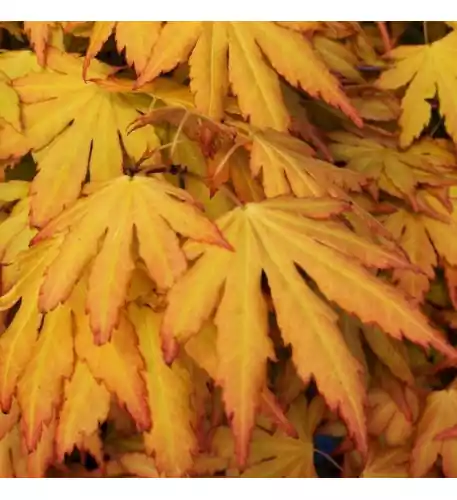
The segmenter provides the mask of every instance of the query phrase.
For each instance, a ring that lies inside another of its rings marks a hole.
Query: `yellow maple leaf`
[[[361,173],[368,177],[376,180],[379,188],[394,196],[404,199],[410,203],[414,210],[418,210],[420,205],[416,195],[420,187],[434,187],[455,184],[457,180],[455,167],[456,157],[451,145],[446,141],[438,141],[428,138],[422,140],[405,151],[399,150],[392,139],[377,136],[369,137],[360,136],[346,132],[334,132],[328,135],[334,141],[329,148],[336,161],[345,161],[347,168]]]
[[[17,389],[18,393],[17,397],[22,413],[21,428],[26,446],[31,451],[35,450],[43,432],[43,426],[49,424],[54,414],[54,410],[61,404],[63,395],[62,390],[63,380],[68,378],[72,375],[74,362],[73,351],[73,339],[71,309],[66,305],[61,305],[57,309],[46,315],[38,340],[34,346],[32,354],[18,382]]]
[[[51,35],[52,29],[58,24],[53,21],[24,21],[24,30],[26,33],[36,54],[38,62],[41,66],[45,66],[48,46],[51,40]]]
[[[311,44],[301,33],[272,22],[167,22],[163,26],[146,65],[136,84],[140,86],[189,59],[191,82],[191,88],[195,95],[198,109],[212,118],[221,119],[224,106],[224,100],[230,82],[244,116],[249,116],[252,124],[287,131],[289,118],[282,99],[277,72],[294,86],[302,88],[312,97],[320,97],[332,105],[340,108],[360,126],[362,122],[340,87],[339,83],[313,49]],[[284,51],[291,54],[302,54],[300,59],[284,58]],[[264,55],[270,61],[271,67],[264,62]]]
[[[399,99],[394,96],[378,89],[368,88],[359,89],[357,88],[352,91],[348,91],[348,95],[351,97],[351,101],[361,117],[365,120],[384,122],[388,122],[397,120],[401,112]]]
[[[314,466],[314,456],[313,435],[325,412],[325,405],[322,398],[316,396],[308,406],[305,398],[301,397],[292,404],[287,415],[298,432],[298,438],[292,438],[278,430],[272,434],[258,427],[254,430],[251,447],[246,466],[240,477],[249,478],[279,478],[283,477],[294,478],[316,478],[317,476]],[[219,427],[213,439],[212,448],[217,456],[225,458],[229,461],[229,467],[238,467],[233,458],[233,451],[234,445],[226,428]]]
[[[440,112],[443,117],[447,131],[453,139],[457,141],[457,120],[455,112],[455,93],[457,89],[455,82],[456,76],[453,63],[455,51],[457,46],[457,32],[453,31],[441,39],[430,44],[420,45],[404,45],[396,48],[389,53],[394,62],[394,66],[383,72],[377,82],[378,86],[383,89],[396,89],[409,85],[402,100],[402,112],[399,122],[401,128],[400,147],[408,147],[421,133],[424,128],[430,123],[432,108],[429,101],[437,95],[440,103]]]
[[[190,339],[185,345],[185,351],[216,383],[220,383],[218,376],[217,332],[214,324],[210,323],[203,327],[199,333]],[[280,403],[276,399],[275,395],[266,387],[261,390],[259,412],[263,416],[268,418],[288,435],[295,436],[296,432],[284,413]],[[238,438],[235,445],[238,450],[242,439]]]
[[[14,472],[11,454],[11,447],[13,436],[14,429],[10,431],[0,439],[0,478],[14,478]]]
[[[265,194],[270,197],[292,193],[298,197],[316,197],[340,194],[342,190],[359,191],[368,182],[368,178],[363,174],[346,169],[341,169],[329,163],[316,158],[313,149],[303,142],[291,136],[271,130],[257,130],[253,135],[250,165],[252,175],[257,176],[262,172],[262,180]]]
[[[312,45],[321,57],[330,70],[337,74],[342,76],[351,81],[359,83],[363,83],[364,79],[356,68],[359,62],[356,54],[347,46],[337,41],[327,37],[319,35],[315,35],[312,40]]]
[[[360,477],[363,478],[406,478],[410,477],[409,474],[410,456],[411,454],[410,450],[405,447],[387,448],[389,447],[383,448],[375,443],[371,443],[366,464]]]
[[[0,69],[11,81],[24,76],[31,72],[35,72],[39,73],[43,70],[38,63],[35,54],[29,50],[16,50],[12,51],[5,51],[0,54]]]
[[[442,457],[442,465],[444,474],[448,477],[457,477],[457,470],[455,458],[457,451],[455,439],[438,439],[439,434],[457,425],[457,390],[454,384],[447,389],[432,392],[427,398],[425,408],[419,421],[414,446],[412,451],[411,472],[413,477],[424,477],[432,467],[439,455]]]
[[[132,475],[136,477],[153,478],[158,478],[162,476],[157,469],[153,458],[145,453],[132,452],[130,453],[125,453],[116,458],[117,463],[121,469],[123,474],[128,476]],[[112,476],[112,474],[109,469],[108,474]],[[114,466],[110,463],[110,469]],[[116,471],[118,476],[120,471]]]
[[[9,291],[0,298],[0,310],[9,309],[21,299],[21,304],[13,320],[4,333],[0,336],[0,406],[3,411],[9,411],[16,388],[17,381],[26,367],[33,354],[33,348],[36,341],[42,317],[37,307],[39,290],[42,279],[43,272],[55,256],[57,245],[55,240],[49,240],[42,245],[38,245],[29,252],[20,253],[19,272],[19,277]]]
[[[0,262],[6,265],[2,271],[3,292],[11,287],[11,272],[16,262],[16,258],[20,252],[27,249],[31,240],[37,231],[29,226],[29,220],[30,200],[28,196],[29,187],[29,183],[24,181],[9,181],[0,184],[0,204],[9,204],[14,201],[18,201],[17,202],[6,217],[0,224]]]
[[[63,460],[65,453],[71,453],[74,447],[79,447],[83,445],[84,439],[93,434],[98,428],[99,424],[106,420],[109,411],[110,395],[106,387],[95,380],[86,363],[77,360],[72,378],[65,383],[64,396],[64,402],[58,417],[55,446],[58,460]]]
[[[30,147],[26,137],[22,134],[23,126],[22,120],[18,121],[22,116],[17,114],[20,110],[14,107],[15,98],[8,87],[8,83],[3,76],[1,86],[4,97],[9,96],[9,100],[2,98],[3,105],[10,120],[15,123],[17,128],[7,121],[0,119],[0,165],[2,160],[11,164],[17,161],[29,151]],[[6,75],[8,81],[12,83],[13,80],[22,77],[31,72],[35,72],[39,73],[42,69],[39,65],[34,53],[28,50],[17,50],[13,51],[3,51],[0,55],[0,73]]]
[[[419,402],[416,394],[410,388],[405,387],[401,396],[407,405],[408,413],[407,415],[387,391],[381,388],[373,387],[368,393],[368,402],[367,425],[369,434],[384,439],[387,445],[392,447],[405,445],[415,430],[414,424],[417,419],[419,412]]]
[[[9,412],[5,413],[1,412],[0,415],[0,440],[2,440],[11,430],[16,424],[19,420],[20,416],[20,409],[16,399],[14,398]]]
[[[419,302],[423,300],[426,292],[430,289],[430,284],[435,276],[435,270],[441,262],[444,266],[446,277],[452,297],[452,276],[451,269],[457,266],[457,247],[452,236],[457,229],[457,219],[456,200],[451,187],[451,195],[449,200],[451,212],[444,208],[440,202],[428,194],[423,197],[426,203],[427,213],[416,214],[401,208],[389,215],[382,217],[383,223],[403,248],[412,262],[416,265],[419,272],[398,269],[393,272],[393,279],[415,300]]]
[[[55,417],[46,425],[45,425],[40,439],[35,450],[26,456],[26,473],[23,477],[40,478],[44,478],[50,465],[54,462],[55,456],[55,435],[57,424],[57,420]]]
[[[132,22],[128,21],[99,21],[95,22],[90,35],[89,45],[87,49],[84,64],[83,74],[85,78],[91,60],[96,56],[112,32],[114,31],[117,48],[120,53],[124,48],[127,62],[133,66],[139,75],[145,68],[152,49],[159,36],[162,23],[157,21],[136,21]]]
[[[100,346],[94,344],[88,318],[85,313],[84,301],[85,297],[84,292],[79,285],[71,301],[74,305],[76,330],[75,347],[78,358],[86,362],[93,375],[98,381],[102,381],[111,393],[117,396],[118,400],[126,407],[134,419],[140,431],[149,430],[151,423],[150,412],[147,400],[147,391],[143,376],[145,368],[138,346],[138,340],[132,326],[122,314],[118,328],[113,331],[111,341]]]
[[[0,438],[0,477],[10,478],[14,477],[19,478],[43,478],[54,458],[54,435],[56,423],[55,417],[45,427],[36,448],[33,452],[28,452],[20,431],[20,426],[18,423],[10,428],[7,434]]]
[[[149,405],[151,409],[153,425],[151,430],[144,434],[145,447],[148,454],[154,454],[157,468],[169,476],[182,476],[192,468],[193,462],[193,455],[197,450],[197,441],[191,424],[194,420],[190,406],[190,398],[191,390],[189,374],[183,366],[175,362],[172,367],[168,366],[163,359],[159,332],[160,328],[161,315],[152,311],[149,307],[139,307],[132,303],[129,307],[129,315],[135,326],[139,339],[139,347],[146,364],[146,377]]]
[[[20,115],[20,106],[19,97],[13,87],[10,80],[6,74],[0,71],[0,98],[2,105],[0,112],[0,125],[2,120],[6,121],[10,125],[19,133],[22,129],[22,125]]]
[[[363,325],[361,329],[364,337],[370,348],[384,365],[386,365],[395,376],[411,386],[414,386],[414,377],[410,367],[407,347],[399,340],[385,335],[378,327]]]
[[[454,359],[456,354],[439,332],[433,329],[419,310],[413,307],[401,293],[369,272],[364,267],[392,268],[410,266],[401,257],[353,233],[336,219],[338,214],[347,210],[346,203],[332,199],[296,199],[279,198],[258,203],[251,203],[228,214],[219,220],[219,226],[228,240],[236,250],[235,254],[197,244],[188,245],[189,258],[198,260],[171,290],[161,330],[166,354],[170,359],[175,351],[175,339],[183,343],[199,331],[206,319],[217,309],[215,320],[218,331],[219,379],[223,387],[229,415],[235,414],[235,436],[251,422],[265,377],[265,361],[271,351],[265,329],[266,306],[260,292],[261,272],[265,271],[271,291],[278,322],[284,341],[292,346],[293,360],[305,384],[313,377],[332,410],[339,409],[362,451],[366,451],[365,420],[363,409],[364,389],[360,375],[360,366],[350,353],[337,326],[338,316],[332,308],[308,286],[296,269],[295,264],[307,273],[327,299],[334,301],[366,323],[376,323],[394,338],[400,339],[404,336],[423,346],[432,346]],[[240,461],[246,456],[247,441],[239,441]],[[242,287],[247,287],[251,290],[247,298]],[[256,329],[247,327],[256,323]]]
[[[408,255],[412,263],[416,265],[422,272],[416,272],[409,270],[395,270],[393,274],[393,280],[414,299],[420,302],[424,300],[425,295],[429,289],[430,281],[435,277],[435,269],[438,264],[436,252],[427,229],[427,216],[415,214],[403,209],[400,209],[392,214],[384,218],[384,225],[392,234]],[[446,225],[437,220],[438,225],[444,230]],[[433,228],[436,225],[434,220],[430,218],[430,224]]]
[[[139,111],[145,107],[141,98],[130,93],[128,89],[111,91],[94,82],[84,82],[81,75],[82,59],[74,55],[63,53],[52,47],[48,53],[46,70],[38,73],[33,72],[14,80],[13,85],[23,104],[22,109],[25,139],[28,147],[32,149],[39,170],[32,183],[32,203],[31,220],[33,225],[41,226],[77,199],[89,168],[91,181],[104,181],[122,175],[123,159],[121,141],[128,155],[137,160],[146,152],[160,145],[152,127],[148,126],[131,134],[127,134],[127,128],[139,115]],[[2,156],[16,155],[18,138],[9,130],[2,133]],[[103,81],[116,70],[97,61],[92,66],[88,77]]]
[[[37,242],[57,234],[66,235],[57,257],[48,268],[41,288],[39,306],[42,311],[50,311],[70,295],[74,285],[92,259],[94,258],[89,277],[87,300],[90,322],[97,343],[101,344],[109,340],[112,331],[118,324],[120,307],[124,304],[129,283],[135,263],[132,247],[135,234],[138,241],[138,252],[145,264],[149,275],[161,289],[167,289],[187,268],[186,258],[179,245],[179,241],[175,231],[184,236],[224,247],[228,246],[215,224],[206,219],[193,203],[193,199],[184,191],[156,178],[120,176],[112,181],[88,184],[85,189],[88,196],[82,198],[43,228],[33,240]]]

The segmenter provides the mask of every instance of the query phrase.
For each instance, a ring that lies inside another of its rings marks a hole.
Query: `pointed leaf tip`
[[[179,353],[179,348],[180,350],[179,344],[175,338],[168,335],[164,337],[162,334],[162,349],[164,360],[167,365],[171,365],[177,357]]]

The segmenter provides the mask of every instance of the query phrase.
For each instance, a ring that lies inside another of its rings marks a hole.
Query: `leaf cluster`
[[[457,310],[457,154],[457,115],[453,55],[457,47],[457,23],[367,22],[25,22],[0,22],[0,317],[0,477],[90,476],[95,477],[457,477],[455,455],[457,420],[457,340],[454,333]]]

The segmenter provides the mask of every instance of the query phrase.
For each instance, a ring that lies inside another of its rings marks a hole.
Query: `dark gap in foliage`
[[[5,170],[5,180],[8,181],[16,180],[31,181],[34,179],[37,173],[37,165],[34,160],[31,153],[28,153],[16,164],[12,167]]]

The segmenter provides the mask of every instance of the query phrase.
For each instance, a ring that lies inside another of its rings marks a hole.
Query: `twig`
[[[428,32],[427,21],[423,21],[423,28],[424,40],[425,44],[429,45],[429,39]]]
[[[381,36],[384,48],[384,53],[389,53],[392,49],[393,48],[389,33],[385,22],[376,22],[378,28]]]

